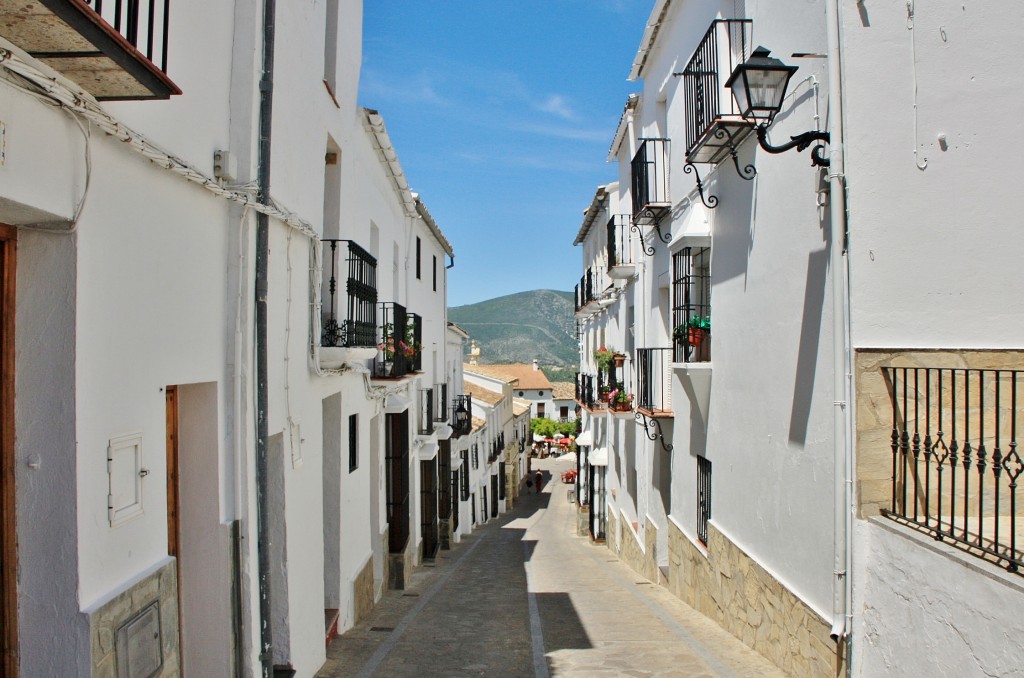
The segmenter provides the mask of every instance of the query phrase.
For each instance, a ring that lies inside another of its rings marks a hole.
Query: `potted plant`
[[[618,353],[613,354],[613,359],[616,369],[620,369],[624,366],[624,362],[626,357],[624,354]]]
[[[673,338],[675,342],[680,344],[687,343],[694,347],[699,347],[705,338],[710,334],[711,326],[710,316],[693,315],[686,322],[676,326],[673,332]]]
[[[604,372],[607,371],[615,355],[615,351],[604,346],[600,346],[593,354],[600,371]]]
[[[383,333],[384,339],[376,346],[383,356],[383,365],[379,368],[381,376],[393,376],[394,362],[396,354],[401,356],[407,360],[413,359],[419,350],[414,341],[408,338],[413,334],[411,328],[407,328],[405,338],[396,338],[393,323],[386,323]]]
[[[609,393],[608,400],[611,409],[615,411],[631,411],[633,398],[632,394],[627,393],[624,388],[616,388]]]

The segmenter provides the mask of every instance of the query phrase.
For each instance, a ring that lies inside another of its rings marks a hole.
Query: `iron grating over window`
[[[349,240],[322,240],[326,262],[324,267],[325,283],[322,293],[322,328],[321,345],[335,347],[372,347],[377,345],[377,300],[376,259],[354,242]],[[346,252],[345,265],[347,272],[344,301],[339,288],[342,252]],[[341,243],[346,243],[348,248],[342,249]]]
[[[697,456],[698,484],[697,537],[701,544],[707,546],[708,534],[708,522],[711,518],[712,476],[712,462],[703,456]]]
[[[710,362],[711,326],[711,308],[710,247],[698,248],[684,248],[673,254],[673,362]]]
[[[1017,485],[1024,463],[1018,451],[1017,426],[1024,418],[1024,410],[1017,396],[1024,396],[1024,370],[1006,370],[912,367],[882,367],[892,406],[891,452],[892,456],[891,505],[881,513],[899,522],[932,535],[937,540],[950,542],[977,556],[1000,563],[1011,572],[1018,572],[1024,561],[1019,536]]]
[[[351,414],[348,420],[348,440],[349,472],[355,471],[358,467],[358,414]]]
[[[470,497],[469,484],[469,471],[468,450],[462,450],[461,453],[462,462],[460,479],[461,483],[461,501],[468,501]]]

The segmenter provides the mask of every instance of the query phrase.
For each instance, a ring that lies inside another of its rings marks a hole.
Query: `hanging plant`
[[[607,371],[615,355],[615,351],[604,346],[602,346],[594,352],[594,358],[598,366],[601,371]]]

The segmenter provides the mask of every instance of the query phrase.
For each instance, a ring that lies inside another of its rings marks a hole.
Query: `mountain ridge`
[[[543,289],[515,293],[471,304],[448,308],[448,319],[461,327],[477,342],[481,349],[480,363],[485,364],[516,363],[528,363],[535,359],[540,361],[541,366],[568,367],[577,363],[578,355],[575,333],[573,293],[559,290]]]

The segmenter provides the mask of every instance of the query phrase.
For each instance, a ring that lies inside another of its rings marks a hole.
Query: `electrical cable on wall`
[[[915,0],[907,0],[906,4],[907,10],[907,25],[911,38],[912,61],[913,104],[914,126],[914,151],[915,165],[921,170],[925,170],[928,164],[928,158],[920,155],[920,147],[918,125],[918,84],[915,29]]]

